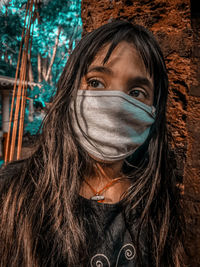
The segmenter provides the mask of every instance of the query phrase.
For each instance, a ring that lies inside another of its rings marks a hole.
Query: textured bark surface
[[[159,42],[165,57],[170,81],[167,118],[169,127],[173,135],[172,146],[177,159],[177,173],[183,180],[185,191],[185,195],[188,200],[186,203],[186,211],[188,231],[188,239],[187,244],[189,256],[189,266],[195,267],[200,265],[200,140],[200,72],[198,67],[200,60],[200,42],[199,38],[200,30],[199,18],[191,19],[190,0],[114,0],[82,0],[82,17],[84,32],[85,33],[94,29],[114,18],[119,18],[128,20],[134,23],[140,24],[150,29],[154,34]]]

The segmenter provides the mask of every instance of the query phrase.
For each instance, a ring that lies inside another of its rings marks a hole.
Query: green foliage
[[[82,32],[81,11],[81,0],[42,0],[36,9],[37,11],[37,16],[35,16],[34,24],[31,30],[32,39],[31,58],[31,64],[33,77],[35,83],[40,83],[41,87],[35,86],[32,90],[28,90],[28,97],[34,99],[33,103],[34,107],[39,101],[43,107],[50,101],[51,97],[54,93],[58,79],[67,60],[69,52],[74,47],[76,42],[80,40]],[[25,14],[27,1],[23,0],[4,0],[0,9],[0,75],[10,76],[14,77],[17,63],[22,31],[24,24]],[[33,135],[39,127],[41,120],[39,115],[34,116],[34,122],[29,122],[28,117],[29,103],[27,102],[25,118],[25,131],[29,131]],[[38,58],[39,54],[42,61],[41,73],[38,72],[38,67],[39,63]],[[52,67],[50,63],[56,49],[56,55]],[[59,36],[59,42],[55,50],[55,41]],[[47,72],[50,68],[50,76],[47,80]],[[38,79],[42,78],[42,82]],[[58,35],[60,29],[60,34]]]
[[[0,167],[4,164],[4,160],[0,160]]]
[[[0,67],[1,65],[0,70],[0,75],[5,76],[9,76],[13,77],[15,76],[16,68],[12,65],[9,64],[4,61],[5,60],[0,59]]]
[[[35,135],[37,134],[42,122],[43,118],[44,117],[38,114],[36,115],[34,115],[34,119],[32,123],[29,123],[25,124],[25,131],[30,133],[31,135]]]

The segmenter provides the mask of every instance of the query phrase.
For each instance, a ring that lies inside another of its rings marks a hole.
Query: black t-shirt
[[[88,261],[88,266],[93,267],[99,266],[102,267],[108,267],[106,266],[115,267],[123,266],[126,267],[134,267],[138,266],[137,262],[137,258],[136,247],[133,241],[130,233],[127,226],[123,210],[124,208],[121,201],[115,204],[100,203],[80,197],[80,202],[84,210],[86,219],[87,217],[88,240],[90,255]],[[146,252],[143,249],[142,254],[144,258],[146,253]],[[98,225],[97,228],[92,227],[94,226]]]
[[[137,232],[131,234],[127,225],[125,217],[123,200],[114,204],[100,203],[85,198],[79,195],[79,205],[80,214],[82,211],[82,218],[84,218],[85,228],[87,233],[86,237],[88,248],[87,252],[88,258],[86,265],[83,266],[88,267],[134,267],[138,266],[138,262],[135,243],[132,238],[133,235],[136,236]],[[152,266],[148,264],[148,253],[146,249],[146,233],[142,238],[140,244],[142,249],[141,254],[145,266]],[[9,167],[8,175],[7,178],[17,174],[20,164],[14,164]],[[6,180],[4,175],[0,176],[1,185],[3,184],[1,180]],[[61,264],[61,266],[67,266],[62,264]]]

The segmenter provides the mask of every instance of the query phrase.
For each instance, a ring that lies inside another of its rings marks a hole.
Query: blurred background
[[[45,114],[46,109],[51,98],[55,92],[57,82],[71,52],[81,37],[82,30],[81,11],[81,1],[49,0],[33,1],[32,12],[32,16],[28,13],[26,18],[27,3],[32,1],[20,0],[1,0],[0,5],[0,99],[0,139],[1,143],[0,150],[0,158],[2,163],[5,155],[5,147],[6,139],[9,128],[9,115],[11,104],[20,47],[23,38],[22,33],[25,24],[26,29],[30,26],[29,41],[29,50],[27,51],[26,74],[26,79],[28,82],[27,88],[24,118],[23,141],[23,146],[28,146],[31,141],[38,131]],[[23,154],[29,151],[29,149],[23,149]],[[29,25],[27,21],[31,18]],[[19,66],[22,67],[22,61]],[[18,78],[17,84],[20,84]]]

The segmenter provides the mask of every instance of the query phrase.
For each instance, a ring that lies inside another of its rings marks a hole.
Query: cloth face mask
[[[77,120],[74,111],[74,101],[70,107],[72,115],[72,126],[80,144],[88,153],[99,159],[106,161],[115,161],[126,158],[133,153],[140,146],[144,143],[148,136],[150,128],[155,119],[155,106],[149,106],[143,103],[120,91],[108,91],[86,90],[78,90],[75,106],[77,115]]]

